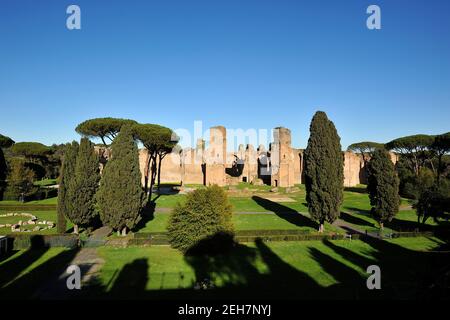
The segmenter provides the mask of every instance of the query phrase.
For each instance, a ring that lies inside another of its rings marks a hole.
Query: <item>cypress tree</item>
[[[5,157],[1,147],[0,148],[0,201],[3,200],[3,193],[6,186],[7,169],[7,165]]]
[[[75,173],[76,160],[79,148],[79,144],[74,140],[72,143],[65,146],[64,158],[59,179],[58,200],[57,210],[58,218],[57,225],[58,233],[65,233],[66,229],[66,219],[69,215],[70,205],[68,195],[68,187],[71,183],[71,181],[74,177]]]
[[[313,118],[310,127],[310,135],[304,157],[305,161],[305,175],[306,197],[309,212],[312,218],[319,223],[319,232],[324,232],[324,222],[332,223],[340,216],[340,208],[343,198],[343,182],[344,178],[343,169],[343,157],[340,142],[340,138],[332,121],[329,120],[324,112],[318,110]]]
[[[15,142],[10,138],[2,135],[1,133],[0,136],[0,200],[3,200],[3,193],[6,187],[6,180],[8,172],[8,168],[6,159],[3,152],[2,148],[8,148],[12,146]]]
[[[123,126],[119,134],[114,140],[112,144],[112,157],[103,171],[97,196],[98,205],[102,222],[115,230],[121,231],[122,235],[126,235],[128,229],[132,229],[142,217],[140,215],[146,203],[146,196],[141,185],[141,174],[139,166],[138,149],[136,143],[133,139],[131,128],[128,126]]]
[[[95,201],[95,195],[98,188],[100,178],[99,167],[99,158],[94,149],[94,145],[86,138],[82,138],[80,144],[76,161],[74,178],[70,182],[68,193],[71,208],[68,213],[68,218],[74,223],[74,232],[78,233],[79,226],[91,226],[98,213],[97,213]]]
[[[375,219],[379,222],[382,231],[386,220],[390,222],[397,213],[399,209],[400,198],[399,197],[399,180],[396,173],[394,165],[391,160],[388,152],[383,149],[379,149],[374,152],[368,166],[369,177],[367,189],[369,193],[370,203],[372,207],[371,212]]]

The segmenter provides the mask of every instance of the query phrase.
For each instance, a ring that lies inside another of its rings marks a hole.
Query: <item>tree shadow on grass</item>
[[[39,259],[48,249],[43,246],[43,240],[42,236],[37,235],[31,237],[30,242],[31,247],[19,256],[4,263],[0,267],[0,288],[15,278],[24,270],[30,265]],[[14,245],[15,238],[8,238],[8,247],[12,248]],[[18,251],[11,250],[11,253]]]
[[[236,243],[232,249],[226,254],[214,255],[203,255],[185,256],[185,260],[195,271],[196,283],[210,282],[221,287],[207,290],[209,297],[220,298],[232,297],[239,299],[251,297],[255,299],[267,298],[278,299],[293,299],[298,298],[311,299],[317,293],[316,299],[321,295],[317,294],[324,289],[314,280],[309,276],[286,263],[267,246],[260,238],[255,241],[256,248]],[[257,267],[259,260],[264,264],[263,271]]]
[[[309,248],[310,255],[319,263],[323,271],[331,275],[338,283],[332,285],[328,288],[338,297],[344,297],[348,299],[359,299],[363,293],[368,289],[365,286],[365,280],[360,273],[319,250],[315,248]]]
[[[351,224],[362,226],[371,227],[377,227],[374,224],[367,221],[356,216],[342,211],[340,214],[340,219]]]
[[[124,299],[140,299],[145,292],[146,286],[149,279],[148,276],[148,268],[149,268],[147,259],[141,258],[135,260],[130,263],[126,264],[121,270],[116,279],[109,293],[111,297],[114,297]]]
[[[78,251],[78,249],[73,249],[69,250],[65,250],[34,268],[19,278],[1,289],[0,296],[3,299],[26,299],[35,298],[36,293],[40,299],[50,297],[53,299],[63,299],[65,294],[69,292],[67,288],[65,279],[59,279],[60,275],[64,274],[69,264],[73,259]],[[29,252],[34,251],[41,252],[40,250],[34,249],[30,249]]]
[[[279,217],[285,220],[290,223],[300,227],[309,227],[315,229],[319,228],[318,227],[317,223],[316,223],[295,210],[280,204],[258,196],[253,196],[252,199],[259,205],[265,209],[273,212]]]
[[[371,210],[369,209],[363,209],[354,207],[344,206],[344,210],[345,209],[352,212],[352,213],[371,217]]]
[[[134,228],[133,231],[136,232],[146,227],[146,224],[151,221],[154,220],[155,216],[156,203],[154,202],[156,199],[152,200],[154,201],[149,201],[146,206],[145,206],[141,212],[141,219]]]
[[[365,187],[344,187],[344,191],[349,192],[359,193],[361,194],[365,194],[369,193],[367,191],[367,187],[363,186]]]
[[[396,231],[401,232],[425,231],[432,231],[436,228],[435,227],[431,225],[426,225],[420,224],[416,221],[412,221],[402,220],[395,218],[390,222],[386,222],[386,226]]]
[[[330,286],[322,286],[309,274],[288,263],[275,253],[273,249],[260,239],[255,241],[254,246],[235,243],[226,252],[210,254],[205,252],[205,248],[211,248],[210,241],[224,241],[222,237],[217,238],[213,236],[206,239],[199,246],[200,250],[193,250],[191,255],[185,255],[184,260],[194,271],[195,279],[188,288],[164,289],[162,277],[160,290],[146,290],[149,280],[156,281],[149,272],[149,259],[140,257],[123,266],[108,292],[109,285],[104,285],[99,281],[91,287],[71,293],[66,287],[65,280],[57,277],[66,270],[78,250],[66,250],[46,261],[1,290],[0,297],[25,299],[30,297],[56,299],[72,298],[85,299],[183,299],[183,300],[232,298],[237,299],[262,299],[266,298],[279,299],[338,299],[423,298],[448,297],[448,292],[442,289],[429,291],[430,283],[435,283],[436,270],[444,270],[450,264],[450,256],[440,253],[421,252],[410,250],[390,242],[362,237],[365,247],[360,241],[354,244],[362,247],[356,252],[346,247],[353,242],[341,242],[323,241],[327,251],[317,247],[317,241],[303,244],[313,260],[305,256],[297,256],[296,265],[317,263],[316,271],[310,266],[306,268],[312,272],[329,274],[337,283]],[[382,290],[367,290],[365,271],[369,265],[379,265],[382,273]],[[214,285],[206,290],[193,290],[198,282],[205,282],[205,279]],[[329,252],[339,255],[343,259],[338,259]],[[367,256],[360,253],[367,249]],[[211,247],[222,247],[215,244]],[[39,295],[33,295],[37,290]]]
[[[16,250],[10,250],[7,252],[2,252],[2,255],[0,255],[0,264],[3,261],[5,261],[16,254],[16,253],[20,251]]]

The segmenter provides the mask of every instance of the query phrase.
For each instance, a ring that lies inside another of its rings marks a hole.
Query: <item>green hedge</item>
[[[241,230],[235,232],[236,236],[271,236],[298,235],[304,235],[309,234],[312,232],[309,230]]]
[[[153,232],[151,233],[145,232],[141,233],[135,233],[134,235],[134,239],[149,239],[160,236],[166,236],[167,238],[167,232]]]
[[[34,186],[30,192],[24,195],[24,202],[32,201],[43,200],[57,196],[58,192],[57,188],[52,188],[40,187]],[[11,187],[7,187],[4,191],[2,200],[15,201],[19,201],[20,199],[21,193],[17,190]]]
[[[414,237],[432,237],[435,235],[434,232],[396,232],[391,235],[392,238],[397,238]]]
[[[343,234],[322,234],[314,233],[314,234],[307,230],[245,230],[236,232],[235,239],[238,242],[253,242],[258,239],[261,239],[265,241],[297,241],[320,240],[338,240],[348,238]],[[134,234],[134,239],[130,239],[129,245],[164,245],[169,244],[167,233],[161,232],[153,233],[138,233]],[[352,235],[352,239],[359,239],[359,235]]]
[[[79,236],[71,234],[63,235],[33,235],[15,234],[11,234],[7,235],[8,241],[8,247],[14,250],[19,250],[33,248],[31,249],[40,248],[62,247],[71,248],[75,248],[79,246]]]
[[[317,234],[300,234],[296,235],[277,235],[255,236],[236,236],[235,239],[236,241],[241,243],[244,242],[254,242],[259,239],[266,241],[310,241],[317,240],[321,241],[326,240],[341,240],[346,239],[345,235],[339,234],[331,234],[327,235]],[[353,236],[352,239],[356,239]]]
[[[57,209],[56,205],[33,204],[27,205],[26,204],[22,205],[10,204],[11,205],[5,204],[0,204],[0,210],[13,212],[22,211],[28,212],[29,211],[48,211],[55,210]]]

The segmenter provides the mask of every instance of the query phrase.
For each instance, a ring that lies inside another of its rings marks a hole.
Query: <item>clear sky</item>
[[[345,0],[340,1],[236,0],[85,1],[77,0],[0,0],[0,132],[18,141],[39,141],[46,144],[66,142],[80,137],[73,130],[79,122],[90,118],[107,116],[129,118],[142,122],[162,124],[173,129],[184,128],[192,131],[195,119],[203,121],[204,129],[219,124],[230,128],[263,129],[284,126],[292,130],[294,147],[305,147],[309,134],[309,123],[315,111],[322,110],[333,120],[342,139],[343,149],[353,142],[368,140],[386,142],[397,137],[417,133],[436,134],[450,131],[450,0]],[[372,3],[381,7],[382,30],[368,30],[366,26],[366,9]],[[72,3],[81,7],[81,30],[67,30],[66,25],[66,9]]]

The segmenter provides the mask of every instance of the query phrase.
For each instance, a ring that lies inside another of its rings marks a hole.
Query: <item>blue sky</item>
[[[219,124],[232,128],[268,129],[284,125],[292,130],[294,146],[305,148],[309,134],[309,123],[315,111],[323,109],[334,122],[342,139],[343,148],[353,142],[368,140],[384,142],[400,136],[419,133],[435,134],[450,131],[450,2],[445,0],[335,1],[242,0],[86,1],[48,1],[0,0],[0,132],[18,141],[38,141],[48,144],[65,142],[79,138],[74,129],[79,122],[90,118],[107,116],[129,118],[139,121],[192,130],[195,120],[202,120],[204,128]],[[382,30],[366,29],[366,8],[371,4],[380,5],[382,15]],[[71,4],[80,5],[82,29],[69,31],[66,27],[66,7]]]

